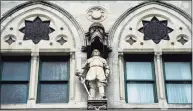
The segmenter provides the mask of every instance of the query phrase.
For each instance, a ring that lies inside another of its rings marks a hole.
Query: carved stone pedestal
[[[87,110],[107,110],[107,99],[104,99],[100,100],[88,100],[87,103]]]

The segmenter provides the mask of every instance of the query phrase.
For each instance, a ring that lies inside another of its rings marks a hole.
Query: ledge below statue
[[[107,99],[99,99],[101,100],[98,99],[96,100],[88,100],[87,103],[87,110],[107,110]]]

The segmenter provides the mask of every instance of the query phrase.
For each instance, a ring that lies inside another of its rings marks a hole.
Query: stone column
[[[75,78],[74,74],[75,76],[75,70],[76,72],[75,67],[75,52],[71,52],[70,55],[70,82],[69,80],[70,84],[70,101],[75,99],[75,81],[74,76]]]
[[[156,82],[157,86],[156,84],[157,87],[158,101],[160,108],[165,108],[163,109],[167,108],[167,104],[165,94],[164,78],[163,72],[162,61],[162,56],[161,58],[162,53],[160,52],[155,52],[155,62],[156,76]]]
[[[119,52],[118,56],[119,66],[119,82],[120,86],[119,87],[119,91],[120,93],[119,92],[120,96],[120,100],[125,100],[125,94],[124,81],[124,63],[123,52]]]
[[[30,106],[31,108],[33,104],[34,106],[36,102],[36,95],[37,89],[38,77],[37,79],[38,75],[38,71],[37,70],[38,68],[39,54],[38,52],[32,52],[31,55],[31,68],[30,72],[31,71],[30,75],[29,90],[28,103]]]

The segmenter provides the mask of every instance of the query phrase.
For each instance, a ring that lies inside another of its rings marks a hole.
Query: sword
[[[80,72],[78,72],[74,75],[79,76],[80,80],[84,87],[89,96],[90,98],[91,96],[85,83],[85,79],[80,75],[78,73]]]
[[[85,79],[82,77],[79,78],[82,80],[80,80],[83,85],[85,88],[89,96],[90,98],[91,96],[85,83]]]

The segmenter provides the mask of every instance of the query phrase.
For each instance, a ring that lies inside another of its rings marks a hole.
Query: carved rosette
[[[92,21],[93,22],[100,22],[104,20],[105,20],[107,14],[105,9],[99,6],[95,6],[90,8],[87,10],[87,16],[88,20]]]

